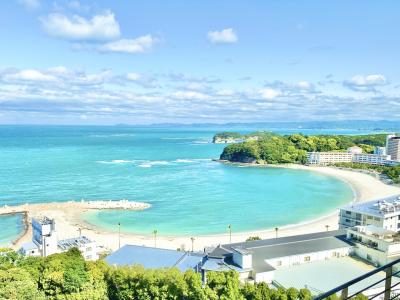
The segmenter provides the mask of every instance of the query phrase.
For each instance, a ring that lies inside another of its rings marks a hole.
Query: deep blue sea
[[[216,127],[140,127],[118,126],[103,127],[87,126],[0,126],[0,205],[11,205],[27,203],[89,199],[125,199],[149,202],[153,207],[141,212],[106,211],[84,215],[89,222],[112,230],[117,228],[117,223],[121,222],[123,231],[149,234],[156,228],[160,235],[195,235],[225,232],[228,224],[232,224],[235,231],[244,231],[269,228],[304,221],[326,214],[353,198],[351,187],[335,178],[308,171],[270,168],[252,168],[223,165],[210,159],[218,158],[224,146],[212,144],[211,139],[216,132],[227,129]],[[0,217],[0,244],[4,244],[15,238],[23,228],[21,216]],[[297,132],[316,134],[338,133],[343,134],[368,133],[356,130],[330,130],[280,129],[276,132],[283,134]],[[249,132],[249,128],[235,128],[236,131]]]

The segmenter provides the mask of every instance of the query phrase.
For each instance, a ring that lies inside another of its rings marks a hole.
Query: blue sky
[[[134,124],[174,122],[178,123],[328,120],[363,119],[375,120],[386,119],[396,120],[400,118],[400,17],[400,3],[395,1],[137,1],[10,0],[0,2],[0,123],[97,124]]]

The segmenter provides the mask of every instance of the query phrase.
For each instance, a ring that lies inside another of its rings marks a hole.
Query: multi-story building
[[[371,154],[363,153],[358,153],[353,155],[352,162],[362,163],[378,165],[386,165],[387,163],[390,159],[391,158],[390,155]]]
[[[354,146],[347,149],[347,152],[307,152],[307,160],[308,164],[313,165],[326,165],[338,163],[348,163],[352,162],[373,164],[380,165],[386,165],[390,159],[390,155],[376,154],[370,154],[362,153],[362,148]]]
[[[392,160],[396,161],[400,161],[400,136],[394,135],[389,135],[387,136],[386,145],[386,150],[388,155],[390,155]]]
[[[364,226],[357,226],[347,229],[347,239],[355,244],[353,250],[355,255],[377,266],[381,266],[399,258],[400,256],[400,238],[397,232],[372,225],[368,225]]]
[[[394,231],[400,231],[400,194],[367,202],[350,204],[341,208],[339,214],[339,228],[348,228],[356,226],[361,226],[372,225]]]
[[[58,240],[56,228],[54,219],[50,219],[46,217],[39,219],[32,218],[32,241],[27,243],[23,244],[20,250],[21,253],[28,256],[40,256],[45,257],[49,255],[68,251],[70,248],[75,247],[79,249],[86,260],[97,260],[98,258],[96,242],[84,236],[62,240]]]
[[[313,165],[325,165],[344,162],[352,162],[353,157],[353,153],[345,152],[308,152],[307,155],[307,160],[308,164]]]

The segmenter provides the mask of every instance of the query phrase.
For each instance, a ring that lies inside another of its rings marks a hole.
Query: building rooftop
[[[367,235],[374,235],[383,236],[394,235],[397,233],[394,231],[390,230],[380,227],[378,227],[374,225],[368,225],[364,226],[356,226],[352,228],[350,228],[358,232],[363,233]]]
[[[26,252],[28,251],[35,250],[39,249],[38,245],[31,241],[32,242],[27,242],[23,244],[21,248]]]
[[[186,271],[188,269],[194,269],[202,262],[204,255],[200,253],[194,253],[178,251],[174,250],[149,247],[132,245],[125,245],[105,258],[106,262],[111,265],[115,265],[119,266],[124,265],[142,265],[146,268],[154,269],[157,268],[170,268],[175,267],[182,271]]]
[[[239,271],[243,271],[239,266],[235,266],[231,259],[233,252],[238,252],[244,255],[252,253],[252,267],[257,273],[275,270],[272,266],[268,264],[265,260],[270,259],[307,253],[310,253],[333,249],[352,247],[352,243],[346,240],[346,230],[337,230],[331,231],[308,234],[293,236],[261,240],[252,241],[222,245],[220,245],[209,253],[207,257],[217,260],[219,259],[220,264],[213,267],[222,268],[224,264],[239,268]]]
[[[73,247],[78,247],[78,248],[94,242],[85,236],[79,236],[81,237],[71,238],[67,239],[58,241],[58,247],[65,251]]]
[[[45,216],[43,217],[35,218],[33,219],[39,223],[39,224],[43,225],[47,225],[52,224],[54,223],[54,219],[51,219]]]
[[[350,204],[341,208],[347,210],[354,211],[374,216],[381,217],[387,214],[396,213],[400,212],[400,195],[393,195],[388,197],[372,200],[367,202]]]
[[[334,258],[327,260],[312,262],[295,266],[279,268],[274,273],[274,280],[278,283],[286,288],[293,287],[300,289],[306,287],[315,295],[328,291],[344,283],[375,269],[375,267],[349,257],[344,257],[342,258]],[[385,278],[385,272],[380,272],[354,285],[350,286],[349,291],[349,295],[374,283]],[[394,277],[392,279],[392,285],[400,282],[400,278]],[[384,280],[375,287],[384,287]]]

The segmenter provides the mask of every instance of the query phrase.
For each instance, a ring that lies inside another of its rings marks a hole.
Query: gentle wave
[[[189,159],[183,158],[185,159],[178,159],[169,161],[163,160],[150,161],[148,160],[123,160],[121,159],[96,161],[97,163],[106,164],[132,164],[137,163],[137,166],[143,168],[150,168],[153,166],[158,166],[156,165],[163,166],[173,164],[192,163],[196,163],[204,161],[211,161],[211,159],[204,158],[196,159]]]
[[[112,137],[131,137],[136,136],[135,134],[121,133],[119,134],[99,134],[89,135],[89,137],[103,138]]]
[[[97,163],[108,164],[119,164],[132,163],[136,162],[133,160],[113,160],[109,161],[96,161]]]
[[[170,163],[167,161],[146,161],[146,162],[139,164],[138,167],[147,168],[149,168],[155,165],[167,165]]]

